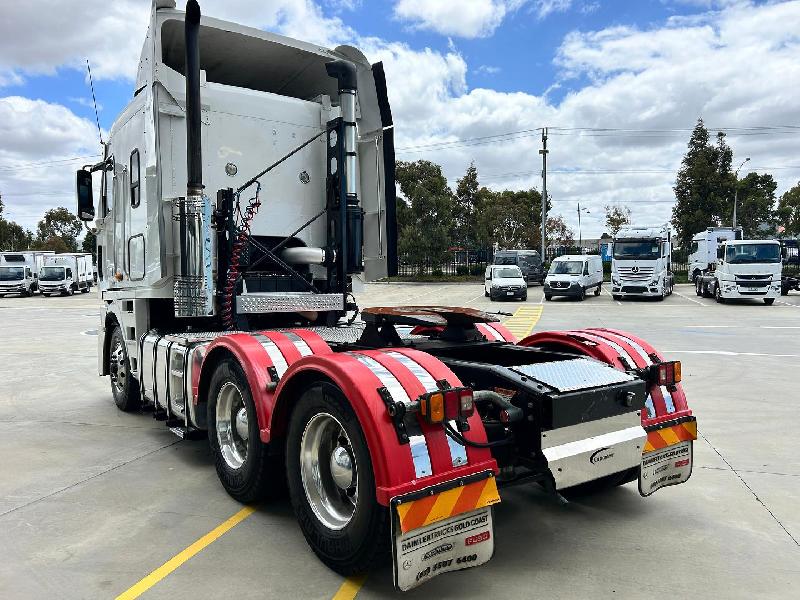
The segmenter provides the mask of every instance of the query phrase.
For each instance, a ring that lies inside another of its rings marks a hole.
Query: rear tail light
[[[681,365],[680,361],[670,361],[656,364],[656,383],[659,385],[672,385],[681,381]]]
[[[474,402],[472,390],[468,388],[454,388],[442,391],[430,392],[419,397],[419,411],[430,424],[439,424],[446,421],[466,419],[474,413]]]

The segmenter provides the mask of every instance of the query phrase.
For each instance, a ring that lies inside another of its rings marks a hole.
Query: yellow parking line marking
[[[245,507],[213,530],[206,534],[145,577],[117,597],[116,600],[133,600],[155,585],[187,561],[252,514],[256,510],[251,507]]]
[[[529,335],[532,331],[539,320],[543,311],[543,306],[529,306],[517,309],[514,314],[503,322],[503,325],[517,337],[521,339]]]
[[[361,589],[366,579],[366,575],[350,577],[344,580],[339,589],[333,597],[332,600],[353,600]]]

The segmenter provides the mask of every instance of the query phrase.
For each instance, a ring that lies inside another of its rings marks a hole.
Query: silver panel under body
[[[236,297],[236,311],[240,314],[277,313],[307,311],[344,311],[344,299],[342,294],[317,294],[297,292],[292,293],[288,292],[273,293],[269,292],[246,292]]]
[[[548,466],[553,476],[556,489],[563,489],[587,482],[612,474],[640,466],[643,448],[647,435],[641,424],[639,411],[633,412],[543,432],[541,436],[542,451],[548,462]]]
[[[511,367],[511,369],[523,375],[528,376],[560,392],[566,392],[633,381],[635,379],[626,373],[595,360],[583,358],[577,358],[568,360],[532,364]]]

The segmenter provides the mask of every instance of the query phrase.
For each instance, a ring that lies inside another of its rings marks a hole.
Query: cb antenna
[[[87,68],[90,81],[90,85],[92,96],[97,125],[101,146],[104,145],[101,128],[100,126],[97,105],[93,83],[93,80],[90,65],[88,57],[86,60],[87,64]]]

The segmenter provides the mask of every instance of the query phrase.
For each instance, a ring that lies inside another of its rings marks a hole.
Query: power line
[[[692,132],[694,128],[654,129],[597,128],[585,127],[548,127],[552,135],[564,136],[573,135],[580,137],[625,137],[646,139],[651,138],[667,138]],[[395,151],[399,154],[404,154],[416,152],[454,149],[464,147],[477,146],[538,136],[544,127],[538,127],[513,131],[499,134],[460,139],[401,147]],[[800,134],[800,126],[788,125],[769,125],[767,126],[739,127],[722,127],[706,128],[711,132],[724,132],[731,137]]]
[[[68,158],[56,159],[40,162],[28,163],[24,163],[20,165],[8,166],[0,166],[0,172],[5,172],[21,170],[37,167],[64,163],[82,160],[95,159],[103,155],[97,154]]]

